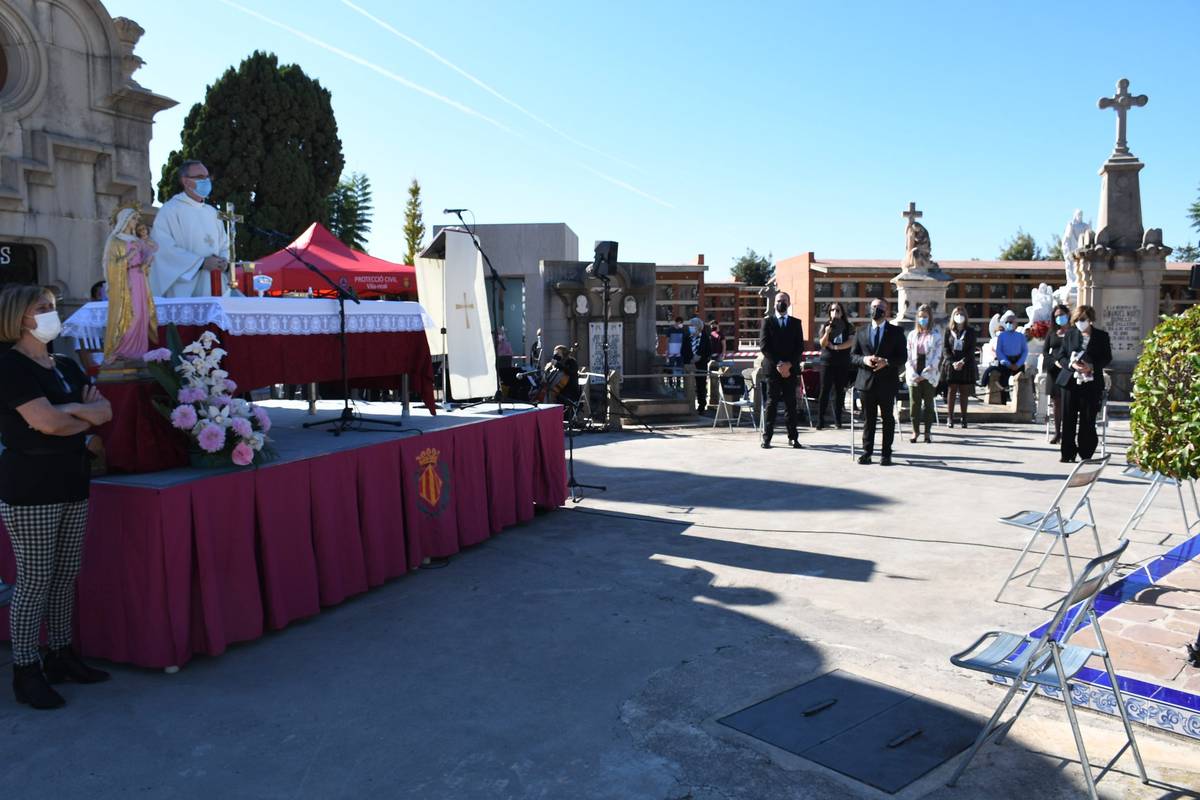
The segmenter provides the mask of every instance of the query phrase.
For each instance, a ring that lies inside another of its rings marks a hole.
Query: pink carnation
[[[197,421],[197,416],[193,407],[189,405],[179,405],[171,412],[170,419],[173,426],[182,430],[189,430],[194,427]]]
[[[244,418],[233,418],[231,422],[231,427],[235,434],[242,438],[250,438],[253,434],[252,426],[249,420]]]
[[[221,426],[210,424],[206,424],[202,429],[198,437],[199,446],[206,452],[213,453],[220,451],[225,445],[225,431]]]
[[[178,394],[178,402],[189,404],[199,402],[205,399],[206,395],[205,391],[197,387],[188,387],[180,390]]]
[[[265,409],[255,406],[253,410],[254,415],[259,425],[260,430],[264,433],[268,433],[271,428],[271,420]]]
[[[149,362],[154,362],[169,361],[172,356],[172,352],[167,348],[159,348],[146,352],[143,356],[144,361]]]
[[[243,442],[236,444],[232,452],[232,459],[235,464],[241,466],[245,466],[249,465],[253,462],[254,452],[250,446]]]

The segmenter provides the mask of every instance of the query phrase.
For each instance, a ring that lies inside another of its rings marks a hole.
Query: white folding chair
[[[1120,533],[1120,538],[1124,538],[1127,533],[1138,528],[1143,518],[1156,498],[1160,490],[1165,486],[1173,486],[1176,490],[1184,523],[1184,536],[1190,536],[1194,528],[1200,528],[1200,500],[1197,496],[1194,479],[1183,481],[1154,472],[1148,472],[1135,465],[1128,465],[1122,471],[1122,475],[1139,480],[1148,481],[1149,485]],[[1184,484],[1188,485],[1197,520],[1191,521],[1185,498]]]
[[[1117,759],[1126,747],[1131,748],[1142,782],[1148,783],[1149,779],[1137,745],[1117,676],[1094,609],[1096,599],[1128,545],[1128,540],[1122,540],[1116,549],[1089,561],[1071,587],[1040,637],[996,631],[986,633],[964,650],[950,657],[951,663],[958,667],[1009,680],[1011,686],[969,751],[959,764],[946,785],[953,786],[987,739],[998,733],[997,745],[1002,741],[1039,687],[1061,694],[1078,752],[1089,795],[1094,800],[1098,798],[1090,764],[1076,715],[1071,692],[1071,681],[1093,656],[1102,658],[1116,706],[1124,726],[1127,742],[1113,759]],[[1069,644],[1070,637],[1085,624],[1090,624],[1098,646],[1094,648]],[[998,720],[1019,691],[1026,692],[1013,717],[1002,725]],[[1001,796],[991,787],[982,789],[984,796]]]
[[[1065,480],[1046,511],[1024,510],[1000,519],[1001,523],[1014,526],[1031,532],[1028,541],[994,599],[998,602],[1004,590],[1017,574],[1018,569],[1039,535],[1046,534],[1061,543],[1069,576],[1073,583],[1075,578],[1068,543],[1069,536],[1086,528],[1090,529],[1094,537],[1098,554],[1102,550],[1089,496],[1101,473],[1108,464],[1110,456],[1099,459],[1086,460],[1078,463]],[[1026,585],[1033,584],[1055,546],[1051,540]],[[1069,513],[1063,513],[1064,498],[1067,492],[1073,489],[1082,489],[1081,494]],[[1087,520],[1075,518],[1082,511],[1086,512]]]
[[[749,414],[753,429],[758,432],[759,424],[755,417],[754,403],[751,397],[752,381],[752,369],[744,369],[742,373],[744,381],[743,393],[741,397],[735,400],[726,399],[723,389],[719,389],[717,410],[714,415],[713,428],[715,428],[721,419],[723,414],[730,430],[740,425],[743,414]],[[736,421],[731,412],[737,410]]]

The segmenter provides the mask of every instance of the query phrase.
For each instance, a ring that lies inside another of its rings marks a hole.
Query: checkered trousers
[[[43,619],[47,623],[50,647],[56,649],[68,647],[72,640],[75,582],[81,565],[83,541],[86,528],[88,502],[84,500],[70,503],[24,506],[14,506],[0,502],[0,516],[9,534],[17,566],[17,576],[10,608],[10,628],[14,665],[25,666],[39,662],[38,639]]]

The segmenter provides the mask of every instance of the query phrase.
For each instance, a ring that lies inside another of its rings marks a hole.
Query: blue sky
[[[1043,242],[1061,232],[1075,207],[1094,222],[1099,194],[1098,168],[1112,148],[1116,115],[1095,106],[1125,76],[1150,105],[1130,112],[1129,147],[1146,163],[1141,182],[1145,225],[1162,228],[1168,245],[1197,240],[1185,211],[1200,192],[1200,101],[1195,44],[1200,17],[1198,0],[1149,0],[1134,11],[1120,2],[889,3],[584,0],[430,3],[352,0],[358,7],[453,65],[457,70],[338,0],[237,0],[238,4],[311,37],[310,41],[218,0],[105,0],[110,13],[135,18],[147,31],[136,50],[148,63],[135,76],[146,87],[180,101],[178,107],[158,115],[151,155],[154,176],[177,143],[184,114],[223,70],[258,48],[300,65],[331,91],[348,170],[367,172],[375,189],[376,223],[368,245],[376,256],[403,257],[403,206],[411,177],[422,182],[426,225],[449,221],[440,212],[446,206],[471,207],[480,223],[568,222],[587,255],[596,239],[618,239],[622,259],[680,264],[704,252],[714,280],[748,247],[782,258],[811,249],[824,258],[899,258],[903,242],[902,209],[913,199],[924,212],[936,259],[992,258],[1019,226]]]

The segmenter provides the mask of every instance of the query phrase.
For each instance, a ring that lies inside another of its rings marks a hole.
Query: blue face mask
[[[929,318],[919,317],[917,321],[918,326],[922,328],[928,327],[929,323]]]
[[[1060,314],[1061,315],[1056,316],[1055,319],[1056,324],[1060,326],[1066,326],[1069,320],[1069,316]]]
[[[212,190],[212,182],[211,178],[203,178],[195,181],[193,192],[202,198],[208,198]]]
[[[1005,330],[1010,332],[1014,330],[1015,326],[1014,322],[1007,322],[1003,324]]]

